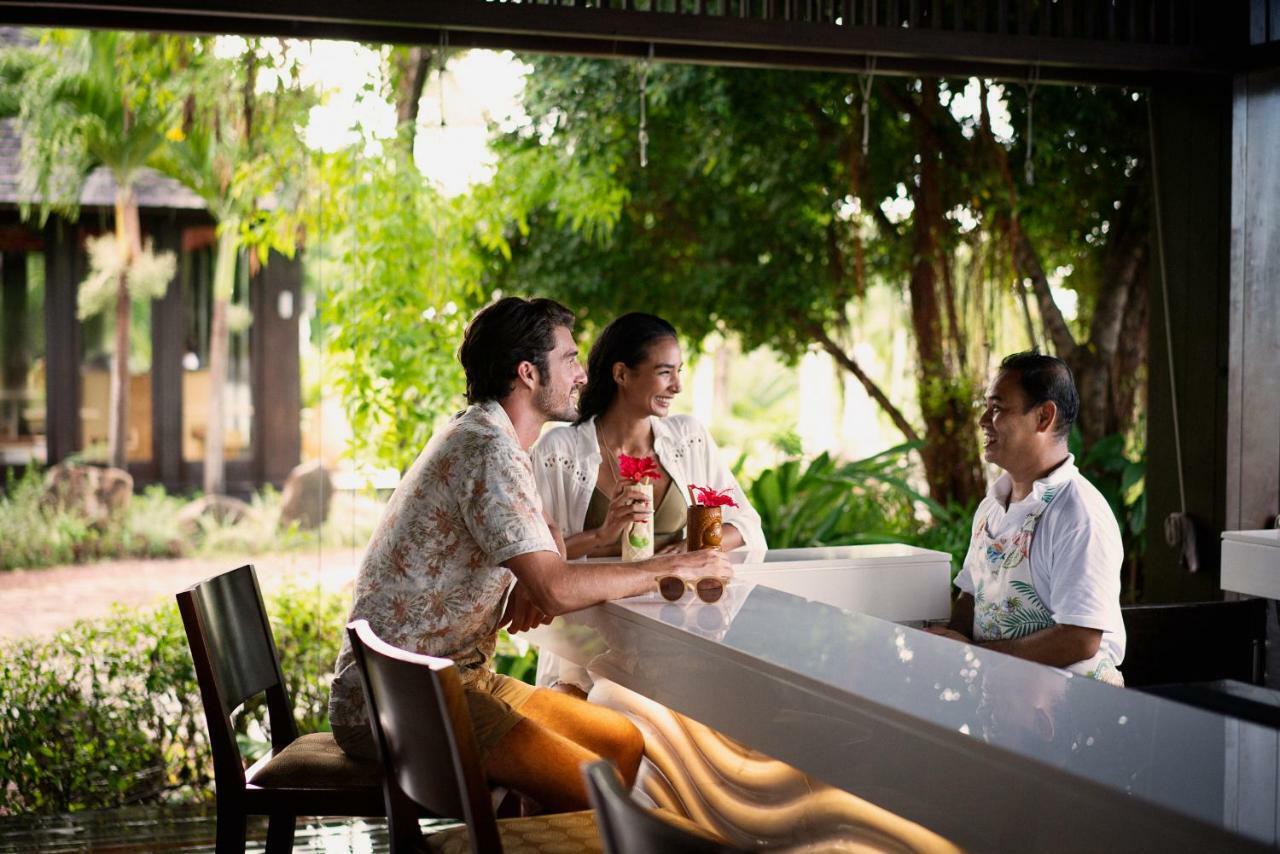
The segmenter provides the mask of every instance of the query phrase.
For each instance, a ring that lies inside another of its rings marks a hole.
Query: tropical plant
[[[315,97],[297,82],[296,63],[285,53],[267,53],[258,40],[250,40],[236,61],[215,57],[210,41],[192,41],[183,60],[188,66],[182,125],[152,159],[157,168],[197,193],[217,225],[209,348],[209,414],[204,445],[203,487],[206,494],[222,493],[225,484],[224,403],[230,333],[247,324],[249,317],[235,317],[231,305],[238,262],[243,250],[249,250],[251,268],[267,263],[273,251],[292,257],[300,224],[295,201],[303,190],[297,184],[306,173],[306,152],[299,133]],[[277,83],[273,89],[259,91],[260,72],[269,64]]]
[[[114,305],[115,333],[108,428],[108,456],[112,466],[126,465],[128,359],[131,300],[151,300],[172,279],[172,254],[155,256],[141,238],[135,183],[140,171],[162,144],[180,112],[179,78],[173,61],[186,41],[177,37],[104,31],[51,31],[39,46],[25,51],[25,59],[6,61],[7,92],[0,101],[16,102],[22,135],[22,190],[24,216],[37,210],[42,221],[52,211],[75,215],[83,182],[93,167],[106,166],[115,181],[114,238],[103,238],[92,248],[93,269],[80,294],[81,317]]]
[[[318,170],[324,189],[310,233],[325,235],[332,260],[321,310],[332,386],[341,394],[353,431],[353,452],[386,466],[406,470],[425,445],[438,419],[462,405],[462,374],[455,353],[468,318],[488,297],[480,287],[481,267],[472,237],[477,227],[462,200],[444,198],[427,183],[401,145],[391,145],[375,157],[348,151],[323,159]]]

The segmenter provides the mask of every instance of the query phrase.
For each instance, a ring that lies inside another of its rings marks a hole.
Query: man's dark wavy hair
[[[1028,408],[1050,401],[1056,403],[1057,411],[1054,426],[1056,438],[1065,439],[1069,434],[1072,426],[1078,418],[1080,402],[1072,371],[1062,359],[1032,350],[1009,355],[1000,363],[1000,372],[1015,372],[1019,383],[1028,400]]]
[[[513,389],[519,363],[527,361],[534,365],[545,383],[549,375],[548,355],[555,345],[555,328],[560,327],[573,328],[575,319],[573,313],[556,301],[544,298],[525,299],[517,297],[506,297],[481,310],[468,324],[458,355],[466,376],[466,396],[469,404],[505,398]]]

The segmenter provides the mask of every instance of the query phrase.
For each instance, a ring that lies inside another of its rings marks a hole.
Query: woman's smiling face
[[[620,362],[615,364],[615,380],[618,384],[620,401],[630,409],[641,411],[648,415],[667,416],[673,399],[682,389],[680,374],[683,366],[681,349],[676,339],[668,337],[657,340],[649,345],[645,359],[632,370]]]

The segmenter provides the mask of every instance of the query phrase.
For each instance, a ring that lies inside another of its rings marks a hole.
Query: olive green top
[[[687,506],[673,482],[653,516],[654,545],[655,551],[684,538],[684,530],[687,520]],[[589,531],[600,527],[606,519],[610,500],[599,488],[594,488],[585,515],[583,529]]]

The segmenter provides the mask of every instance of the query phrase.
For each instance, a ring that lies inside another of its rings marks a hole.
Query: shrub
[[[330,520],[318,531],[302,531],[295,525],[282,530],[279,526],[281,494],[269,485],[253,497],[247,518],[236,524],[203,520],[196,540],[187,540],[176,519],[187,498],[168,495],[160,485],[151,485],[131,499],[123,517],[100,531],[78,512],[41,506],[44,478],[34,467],[18,479],[10,475],[0,496],[0,569],[34,568],[107,559],[179,557],[191,553],[209,556],[277,553],[327,547],[363,547],[371,536],[385,504],[375,496],[345,494],[334,499]]]
[[[57,813],[110,808],[141,802],[183,802],[211,800],[213,772],[202,705],[177,604],[148,611],[117,610],[110,618],[81,622],[49,639],[20,641],[0,646],[0,813]],[[292,588],[268,598],[267,608],[300,732],[328,731],[329,684],[350,602],[346,596]],[[245,762],[253,762],[269,748],[269,729],[263,696],[248,702],[232,717]],[[537,651],[501,632],[495,666],[501,672],[531,682],[536,668]]]
[[[211,798],[212,767],[205,724],[193,667],[176,604],[147,612],[118,611],[107,619],[80,622],[50,639],[11,643],[0,649],[0,779],[7,781],[0,795],[0,813],[54,813],[106,808],[144,801],[191,801]],[[345,597],[295,589],[273,596],[267,605],[297,720],[303,732],[327,729],[328,678],[336,658],[347,605]],[[248,703],[235,715],[236,731],[254,759],[266,741],[265,703]]]
[[[0,499],[0,541],[5,545],[0,551],[0,569],[30,568],[87,561],[111,557],[168,557],[183,554],[184,547],[174,519],[183,500],[167,496],[161,486],[152,486],[133,498],[119,523],[100,530],[77,512],[41,506],[43,479],[39,471],[31,467],[20,479],[9,476]]]
[[[788,548],[902,542],[951,553],[954,575],[967,549],[973,508],[956,505],[946,508],[909,486],[912,470],[908,455],[915,445],[903,444],[862,460],[840,463],[824,453],[806,463],[796,458],[761,473],[746,490],[748,499],[760,515],[770,548]]]

